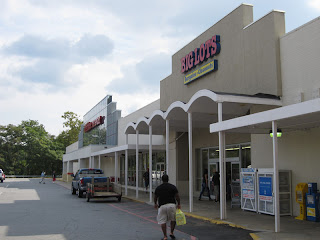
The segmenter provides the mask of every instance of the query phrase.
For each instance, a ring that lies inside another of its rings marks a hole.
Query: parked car
[[[2,169],[0,169],[0,180],[2,184],[5,179],[5,175]]]
[[[85,194],[87,190],[87,183],[91,183],[92,179],[93,176],[94,178],[94,182],[107,182],[107,177],[104,176],[103,170],[99,169],[83,168],[77,171],[75,175],[72,174],[73,178],[71,186],[71,193],[74,194],[78,193],[78,197],[81,198],[84,192]]]

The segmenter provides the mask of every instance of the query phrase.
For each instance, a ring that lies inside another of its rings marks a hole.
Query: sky
[[[244,1],[232,0],[223,1],[183,0],[124,0],[120,1],[110,0],[66,0],[62,1],[50,0],[0,0],[0,125],[12,124],[17,125],[26,120],[37,120],[51,134],[56,136],[64,130],[62,116],[65,111],[72,111],[81,117],[107,95],[112,95],[118,109],[122,110],[123,117],[144,106],[160,98],[160,81],[171,74],[171,56],[203,32],[240,5]],[[274,9],[285,11],[287,33],[320,16],[320,0],[248,0],[244,2],[254,6],[254,20],[257,20]]]

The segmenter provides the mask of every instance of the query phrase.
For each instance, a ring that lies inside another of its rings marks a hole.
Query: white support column
[[[101,155],[99,155],[98,162],[98,168],[101,169]]]
[[[89,168],[92,168],[92,157],[90,155],[89,160]]]
[[[127,197],[128,193],[127,189],[128,185],[128,149],[129,148],[125,149],[125,194]],[[126,145],[128,145],[128,134],[126,134]]]
[[[67,161],[67,168],[65,173],[69,174],[67,173],[69,173],[70,161]]]
[[[193,212],[193,161],[192,154],[193,150],[192,141],[192,113],[188,112],[188,134],[189,152],[189,211],[192,212]]]
[[[150,124],[149,129],[149,199],[151,200],[149,200],[152,204],[152,127]]]
[[[115,175],[114,173],[115,179],[115,183],[118,183],[118,152],[115,152]]]
[[[67,173],[73,172],[73,162],[71,161],[66,162],[68,163],[67,166]]]
[[[79,157],[78,162],[78,167],[80,170],[81,166],[81,159]]]
[[[279,180],[278,161],[278,152],[277,133],[277,123],[274,121],[272,121],[273,141],[273,156],[274,176],[274,181],[273,185],[274,193],[275,213],[275,232],[280,232],[280,211],[279,192]]]
[[[225,133],[223,132],[219,132],[219,158],[220,186],[220,218],[221,220],[226,219],[226,173],[225,154]],[[220,101],[218,104],[218,122],[221,122],[223,119],[222,103]]]
[[[69,173],[68,175],[69,171],[70,161],[67,161],[67,164],[66,175],[67,173],[66,178],[67,182],[69,182]]]
[[[127,197],[128,193],[128,149],[126,149],[125,152],[125,194]]]
[[[136,130],[136,197],[137,199],[139,195],[138,190],[138,175],[139,159],[139,130]]]
[[[169,130],[169,121],[170,120],[166,119],[166,174],[169,175],[168,171],[169,163],[169,133],[170,135]]]

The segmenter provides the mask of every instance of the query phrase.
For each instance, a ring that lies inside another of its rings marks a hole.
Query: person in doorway
[[[147,194],[147,192],[149,184],[149,168],[147,168],[147,170],[143,175],[144,180],[145,184],[145,189]]]
[[[218,202],[220,199],[220,176],[219,172],[216,171],[213,176],[212,179],[214,186],[215,202]]]
[[[209,186],[208,173],[208,169],[205,169],[203,174],[202,189],[200,193],[199,200],[201,200],[201,198],[205,190],[208,192],[209,200],[210,201],[212,201],[210,194]]]
[[[45,171],[42,171],[41,176],[41,180],[39,181],[40,185],[41,183],[45,184],[45,180],[44,182],[45,176]]]
[[[54,170],[52,175],[53,179],[53,184],[56,180],[56,174]]]
[[[164,174],[162,178],[163,183],[155,189],[154,203],[154,207],[158,210],[157,220],[161,227],[164,236],[163,240],[168,240],[167,233],[167,227],[166,223],[170,220],[170,230],[171,228],[170,235],[171,239],[175,239],[174,230],[176,225],[176,221],[175,217],[176,213],[176,206],[179,210],[181,208],[179,195],[178,190],[173,184],[168,183],[169,180],[168,175]],[[177,207],[176,205],[177,202]]]

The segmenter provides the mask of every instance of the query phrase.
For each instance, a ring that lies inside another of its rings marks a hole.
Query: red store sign
[[[105,117],[103,116],[101,116],[99,117],[93,121],[91,122],[86,123],[85,127],[84,128],[84,132],[88,132],[97,126],[103,124],[105,119]]]
[[[219,54],[221,49],[220,42],[220,35],[215,35],[210,39],[205,42],[205,43],[201,44],[200,48],[197,48],[192,51],[184,57],[180,59],[181,63],[181,73],[184,73],[201,63],[209,58]]]

